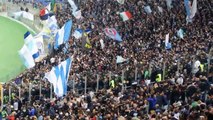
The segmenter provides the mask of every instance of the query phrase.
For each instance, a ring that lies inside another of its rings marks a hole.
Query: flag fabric
[[[171,6],[172,1],[173,0],[166,0],[166,4],[169,9],[173,6]]]
[[[117,0],[118,3],[123,4],[124,4],[124,1],[126,0]]]
[[[62,96],[67,94],[67,82],[69,77],[69,73],[71,68],[72,59],[70,58],[68,58],[68,59],[62,62],[57,66],[52,68],[52,70],[44,76],[46,77],[44,78],[47,78],[49,82],[53,84],[54,88],[54,92],[58,97],[62,97]]]
[[[55,6],[55,0],[51,0],[51,6],[50,4],[51,9],[49,10],[53,11]]]
[[[35,63],[30,51],[25,44],[24,46],[23,44],[23,48],[22,46],[21,50],[18,51],[19,55],[25,66],[26,67],[29,69],[35,66]]]
[[[189,17],[191,13],[190,12],[189,0],[184,0],[184,5],[186,10],[186,14],[188,18]]]
[[[34,41],[35,41],[39,52],[39,56],[40,55],[44,54],[45,50],[44,52],[44,44],[43,39],[43,35],[39,35],[41,36],[36,36],[34,37]]]
[[[81,38],[83,34],[83,30],[81,29],[76,29],[74,33],[73,32],[73,36],[77,39]]]
[[[122,39],[118,32],[113,28],[105,28],[104,31],[107,36],[111,38],[120,42],[122,41]]]
[[[168,33],[165,38],[165,47],[169,42],[169,33]]]
[[[144,9],[147,14],[150,14],[152,11],[150,7],[151,6],[145,6]]]
[[[72,13],[73,15],[76,19],[80,19],[82,17],[81,12],[81,10],[77,10],[79,11],[76,11]]]
[[[104,49],[105,45],[103,39],[100,40],[101,48]]]
[[[47,20],[48,18],[48,13],[49,13],[47,9],[45,8],[44,8],[40,10],[40,14],[38,15],[40,15],[40,19],[43,20]]]
[[[181,29],[180,28],[177,32],[177,36],[182,39],[183,39],[184,31]]]
[[[76,12],[78,8],[74,2],[73,0],[68,0],[69,4],[70,4],[72,9],[72,13]]]
[[[90,28],[86,28],[86,30],[84,32],[87,34],[91,33],[91,29]]]
[[[33,21],[34,19],[34,15],[31,13],[25,11],[24,10],[22,14],[23,18]]]
[[[192,4],[191,13],[190,18],[193,18],[195,15],[197,11],[197,0],[194,0]]]
[[[167,49],[171,49],[172,48],[172,44],[169,42],[168,42],[165,47]]]
[[[163,8],[159,6],[157,6],[159,12],[162,13],[163,13]]]
[[[126,21],[132,18],[132,14],[128,11],[124,11],[126,12],[121,12],[120,15],[122,17],[123,21]]]
[[[54,49],[57,49],[62,43],[63,45],[63,43],[68,41],[70,36],[72,26],[72,22],[70,19],[69,21],[65,23],[65,24],[57,33],[55,38],[55,42]]]
[[[128,61],[128,59],[125,59],[121,56],[116,56],[116,62],[117,64],[122,63]]]
[[[35,59],[39,57],[39,52],[35,41],[33,37],[28,30],[24,35],[24,40],[25,44],[29,50],[33,58]]]

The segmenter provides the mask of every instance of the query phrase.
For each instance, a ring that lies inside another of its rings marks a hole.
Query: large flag
[[[195,15],[197,11],[197,0],[194,0],[192,5],[190,18],[193,18]]]
[[[22,46],[21,50],[18,51],[19,55],[25,66],[29,69],[35,66],[35,63],[30,51],[25,44],[24,46],[23,44],[23,48]]]
[[[124,11],[126,12],[121,12],[120,15],[122,17],[123,21],[126,21],[132,18],[132,14],[128,11]]]
[[[72,13],[76,12],[78,8],[74,2],[73,0],[68,0],[69,4],[70,4],[72,9]]]
[[[62,97],[62,96],[67,94],[67,82],[69,77],[69,73],[71,68],[72,59],[70,58],[68,58],[68,59],[62,62],[57,66],[52,68],[52,70],[48,73],[47,73],[45,77],[47,78],[49,82],[53,84],[54,88],[54,92],[58,97]]]
[[[122,39],[118,32],[113,28],[105,28],[104,31],[107,36],[113,39],[121,42],[122,40]]]
[[[63,45],[63,43],[68,41],[70,36],[72,26],[72,22],[70,19],[69,21],[65,23],[65,24],[57,33],[55,38],[55,42],[54,49],[57,49],[62,43]]]
[[[124,1],[126,0],[117,0],[118,3],[123,4],[124,4]]]
[[[24,35],[24,40],[25,44],[29,50],[33,58],[35,59],[39,57],[39,53],[38,48],[36,44],[36,42],[28,30]]]

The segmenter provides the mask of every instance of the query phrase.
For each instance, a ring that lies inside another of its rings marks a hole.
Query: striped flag
[[[55,42],[54,49],[56,49],[62,44],[68,41],[70,37],[71,30],[72,26],[72,22],[70,19],[69,21],[65,23],[63,27],[58,31],[55,38]]]
[[[126,21],[132,18],[132,14],[128,11],[124,11],[126,12],[121,12],[120,15],[122,17],[123,21]]]
[[[49,82],[53,84],[54,88],[54,92],[58,97],[62,97],[62,96],[67,94],[67,82],[69,77],[69,73],[71,68],[72,59],[70,58],[68,58],[68,59],[62,62],[57,66],[52,68],[52,70],[48,73],[46,73],[45,78],[47,78]]]
[[[24,40],[25,44],[29,50],[33,58],[35,59],[39,57],[39,53],[38,48],[36,44],[36,42],[33,37],[29,31],[27,31],[24,35]]]

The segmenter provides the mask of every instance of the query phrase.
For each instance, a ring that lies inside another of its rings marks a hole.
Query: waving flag
[[[120,42],[122,41],[122,39],[120,35],[118,33],[114,28],[105,28],[104,31],[107,36],[111,38]]]
[[[68,59],[62,62],[57,66],[52,68],[52,70],[48,73],[46,73],[45,77],[47,78],[49,82],[53,84],[54,88],[54,92],[58,97],[62,97],[62,96],[67,94],[67,83],[69,76],[70,69],[71,67],[72,60],[73,59],[69,58]]]
[[[116,56],[116,62],[117,64],[122,63],[128,61],[128,59],[125,59],[121,56]]]
[[[69,4],[70,4],[72,9],[72,13],[76,12],[78,8],[74,2],[73,0],[68,0]]]
[[[76,29],[74,33],[73,32],[73,36],[77,39],[81,38],[83,34],[83,30],[81,29]]]
[[[183,37],[184,31],[181,29],[180,28],[177,32],[177,36],[182,39],[183,39]]]
[[[73,15],[76,19],[80,19],[82,17],[81,12],[81,10],[77,10],[79,11],[76,11],[72,13]]]
[[[144,9],[147,14],[150,14],[152,11],[150,7],[151,6],[145,6]]]
[[[186,14],[188,18],[189,17],[191,13],[190,12],[189,0],[184,0],[184,5],[186,10]]]
[[[54,49],[57,49],[62,43],[63,45],[63,43],[68,41],[70,36],[72,26],[72,22],[70,19],[69,21],[65,23],[65,24],[57,33],[55,38],[55,42]]]
[[[33,37],[28,30],[24,35],[24,38],[25,44],[31,53],[32,57],[35,59],[39,57],[39,52],[37,47],[36,42]]]
[[[167,49],[171,49],[172,45],[171,47],[171,43],[169,43],[169,32],[166,36],[165,41],[165,48]]]
[[[169,9],[171,8],[171,6],[172,0],[166,0],[166,4]]]
[[[124,1],[126,0],[117,0],[118,3],[123,4],[124,4]]]
[[[190,18],[193,18],[195,15],[197,11],[197,0],[194,0],[192,5]]]
[[[121,12],[120,15],[122,17],[123,21],[126,21],[132,18],[132,14],[128,11],[124,12]]]
[[[29,69],[35,66],[35,63],[30,51],[29,50],[26,45],[22,45],[24,46],[21,48],[22,49],[18,51],[19,55],[25,66],[26,67]]]

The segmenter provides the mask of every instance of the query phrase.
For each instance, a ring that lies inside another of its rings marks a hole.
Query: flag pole
[[[98,92],[99,88],[99,75],[97,73],[97,85],[96,92]]]
[[[11,86],[9,84],[9,102],[11,102]]]
[[[85,78],[85,91],[84,92],[86,97],[87,87],[87,75]]]
[[[50,98],[52,101],[52,87],[53,87],[51,83],[49,84],[51,84],[50,89]]]
[[[136,66],[135,73],[135,81],[137,81],[137,74],[138,70]]]
[[[19,88],[19,98],[21,101],[21,85]]]
[[[122,81],[122,95],[124,92],[124,70],[122,70],[122,79],[121,77]]]
[[[39,86],[39,95],[41,98],[41,81],[38,83],[40,83]]]
[[[29,83],[29,103],[31,100],[31,88],[32,86],[31,85],[33,84]]]
[[[165,79],[165,61],[163,64],[163,82]]]

